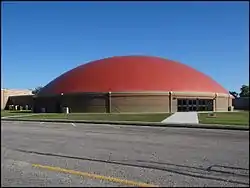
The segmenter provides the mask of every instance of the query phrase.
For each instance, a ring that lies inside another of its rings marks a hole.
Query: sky
[[[157,56],[181,62],[190,66],[202,72],[211,77],[230,91],[239,91],[242,84],[249,84],[249,2],[236,2],[118,2],[2,2],[1,11],[1,80],[2,88],[31,89],[40,86],[44,86],[59,75],[82,64],[95,60],[113,56],[136,55],[142,55]]]

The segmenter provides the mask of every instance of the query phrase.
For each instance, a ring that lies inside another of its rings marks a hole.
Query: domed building
[[[65,73],[53,80],[42,89],[34,99],[34,111],[39,112],[41,108],[45,108],[46,112],[59,112],[62,107],[69,107],[70,112],[101,112],[105,113],[128,112],[165,112],[188,111],[227,111],[232,104],[232,97],[228,91],[210,77],[184,64],[163,58],[147,56],[118,56],[94,61],[77,67]]]

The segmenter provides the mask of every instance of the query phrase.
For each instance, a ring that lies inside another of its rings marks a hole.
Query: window
[[[192,106],[192,100],[188,100],[190,106],[191,104]]]
[[[177,104],[178,106],[182,105],[182,100],[180,99],[177,100]]]
[[[187,100],[183,100],[183,105],[187,105]]]
[[[202,100],[200,98],[198,101],[199,106],[200,105],[202,105]]]
[[[198,100],[196,100],[198,99],[194,100],[194,104],[197,105],[198,104]]]
[[[188,107],[187,106],[183,106],[183,111],[188,111]]]

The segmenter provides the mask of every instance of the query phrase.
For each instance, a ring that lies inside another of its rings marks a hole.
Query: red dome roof
[[[229,93],[224,88],[212,79],[204,74],[186,65],[173,61],[157,57],[141,56],[121,56],[117,57],[112,57],[99,60],[84,64],[63,74],[48,84],[41,90],[40,94],[54,94],[78,92],[118,92],[163,91],[174,91],[197,92]]]

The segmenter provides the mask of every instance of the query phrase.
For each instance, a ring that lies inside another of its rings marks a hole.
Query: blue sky
[[[238,91],[242,84],[249,84],[249,7],[248,2],[175,2],[102,2],[26,2],[4,2],[2,6],[2,47],[2,54],[1,58],[2,64],[2,88],[33,88],[44,85],[64,72],[89,61],[111,56],[124,55],[145,55],[158,56],[179,61],[197,69],[212,77],[227,89]]]

